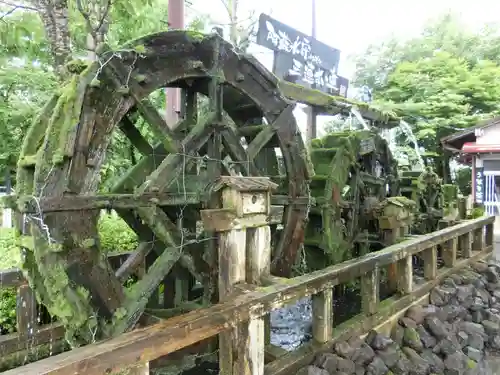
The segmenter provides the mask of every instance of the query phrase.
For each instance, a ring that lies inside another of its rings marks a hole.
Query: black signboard
[[[295,60],[304,64],[311,64],[326,71],[332,71],[336,74],[338,70],[338,66],[340,57],[340,51],[325,44],[282,23],[265,14],[261,14],[259,18],[259,25],[257,35],[257,43],[276,52],[283,53],[293,56]]]
[[[475,181],[475,202],[477,203],[481,203],[483,202],[484,194],[484,182],[485,178],[484,173],[484,168],[482,167],[476,167],[476,169],[475,174],[476,172]]]
[[[333,71],[324,69],[311,63],[305,63],[296,59],[292,55],[279,52],[275,54],[273,73],[280,78],[306,87],[313,87],[327,93],[346,97],[349,82],[347,78],[339,76]]]

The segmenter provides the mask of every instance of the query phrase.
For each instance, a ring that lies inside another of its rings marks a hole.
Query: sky
[[[342,51],[338,74],[350,78],[354,72],[354,67],[349,57],[357,53],[362,53],[369,44],[381,41],[393,34],[403,38],[411,37],[418,34],[427,21],[449,11],[459,14],[467,25],[472,28],[478,28],[489,22],[500,22],[500,3],[493,0],[476,0],[471,2],[464,0],[421,0],[417,1],[403,0],[350,0],[346,1],[316,0],[317,39]],[[275,19],[307,34],[311,34],[312,22],[312,0],[239,0],[239,19],[248,20],[253,12],[256,18],[261,13],[269,14]],[[221,0],[193,0],[192,12],[199,14],[208,14],[223,25],[228,23],[227,14]],[[260,46],[252,46],[249,51],[255,55],[268,69],[272,68],[272,52]],[[295,113],[300,128],[304,131],[306,116],[303,111],[298,108]],[[323,118],[319,123],[325,123]]]

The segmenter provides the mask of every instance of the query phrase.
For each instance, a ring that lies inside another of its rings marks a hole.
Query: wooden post
[[[466,197],[459,197],[457,202],[459,215],[459,219],[464,220],[467,218],[467,201]]]
[[[380,300],[379,289],[379,270],[377,266],[374,270],[367,273],[361,277],[361,292],[362,312],[367,315],[372,315],[376,313],[378,309],[378,305]]]
[[[494,223],[490,223],[492,224],[487,224],[486,226],[485,241],[487,246],[492,246],[494,242]]]
[[[37,307],[35,295],[33,291],[27,283],[22,285],[17,288],[16,306],[16,322],[18,334],[23,337],[35,335],[37,327]]]
[[[455,266],[457,258],[457,238],[453,238],[443,244],[443,251],[442,258],[443,256],[444,265],[451,268]]]
[[[432,280],[436,278],[438,269],[437,264],[437,246],[432,246],[431,248],[425,249],[422,253],[424,264],[424,276],[426,280]]]
[[[474,236],[473,241],[472,250],[475,251],[482,251],[483,247],[483,227],[481,227],[474,230],[473,235]]]
[[[473,233],[469,232],[459,237],[459,247],[461,254],[461,256],[465,259],[469,259],[472,255],[472,254]]]
[[[246,281],[251,284],[256,285],[261,285],[261,280],[270,275],[271,253],[271,230],[269,224],[261,227],[247,229],[247,271]],[[270,344],[271,329],[270,322],[270,314],[266,314],[263,318],[264,326],[264,345]]]
[[[333,329],[333,288],[327,288],[327,289],[312,296],[312,300],[313,324],[312,330],[313,340],[319,343],[326,343],[332,339]]]
[[[233,297],[236,290],[235,285],[244,282],[260,285],[262,279],[270,274],[271,244],[271,233],[268,223],[270,212],[270,190],[278,187],[267,178],[230,177],[225,176],[220,178],[213,191],[222,190],[222,209],[211,209],[200,211],[205,230],[213,231],[218,233],[219,241],[218,257],[219,263],[219,274],[218,278],[219,300],[223,302]],[[241,323],[234,328],[219,335],[219,366],[221,375],[264,375],[265,347],[265,326],[263,317],[251,318],[249,322]]]
[[[398,285],[397,290],[400,294],[404,295],[412,293],[413,280],[412,267],[412,256],[410,255],[402,259],[397,262],[398,276]]]

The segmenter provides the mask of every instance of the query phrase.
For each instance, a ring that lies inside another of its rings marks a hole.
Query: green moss
[[[204,40],[207,36],[206,34],[193,30],[186,30],[186,34],[192,42],[199,43]]]
[[[468,359],[467,363],[467,367],[468,369],[472,369],[476,368],[477,364],[474,360],[470,359]]]

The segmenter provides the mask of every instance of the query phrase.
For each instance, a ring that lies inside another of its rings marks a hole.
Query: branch
[[[28,6],[23,4],[19,4],[9,1],[0,0],[0,4],[2,4],[8,6],[13,7],[16,9],[22,9],[34,11],[38,11],[38,9],[34,7]]]
[[[78,11],[80,12],[84,19],[89,33],[94,37],[99,33],[107,17],[111,6],[111,0],[106,0],[100,16],[95,27],[92,24],[91,15],[91,11],[87,12],[84,8],[81,0],[76,0],[77,6]]]

